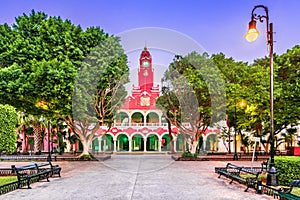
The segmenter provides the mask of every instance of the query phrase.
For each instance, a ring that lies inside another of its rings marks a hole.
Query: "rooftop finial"
[[[147,42],[145,40],[144,51],[148,51],[147,46]]]

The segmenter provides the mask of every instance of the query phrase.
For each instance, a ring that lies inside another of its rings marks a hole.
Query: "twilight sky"
[[[41,0],[0,0],[1,5],[0,10],[0,24],[7,23],[10,25],[15,22],[15,17],[24,13],[29,14],[32,9],[45,12],[50,16],[60,16],[64,19],[68,19],[76,25],[80,25],[84,29],[90,26],[98,26],[106,32],[116,35],[134,29],[153,27],[168,29],[184,36],[195,42],[211,55],[212,54],[222,52],[228,57],[233,57],[235,60],[252,62],[254,59],[262,57],[268,54],[267,50],[265,33],[266,29],[266,23],[258,23],[258,29],[261,34],[257,41],[253,43],[248,43],[244,38],[251,15],[251,11],[255,5],[263,4],[269,8],[270,22],[274,23],[274,52],[281,54],[287,50],[300,43],[300,0],[267,0],[261,1],[253,0],[249,1],[229,0],[152,0],[145,1],[137,0]],[[141,38],[142,44],[136,44],[142,48],[146,43],[150,48],[154,42],[150,39]],[[140,50],[135,54],[129,55],[129,61],[132,57],[136,62]],[[168,51],[164,57],[170,56]],[[176,39],[172,42],[177,44]],[[156,63],[163,63],[163,60]],[[256,10],[259,12],[263,10]]]
[[[14,21],[15,17],[24,13],[28,14],[31,10],[42,11],[52,16],[60,16],[64,19],[70,19],[75,25],[79,25],[83,28],[90,26],[98,26],[111,34],[116,34],[133,29],[147,27],[157,27],[171,29],[186,35],[197,42],[210,54],[222,52],[227,56],[235,58],[236,60],[253,61],[253,59],[267,55],[267,48],[265,42],[265,23],[258,23],[258,28],[261,34],[258,40],[253,43],[248,43],[243,37],[247,29],[247,26],[251,16],[251,12],[254,6],[260,4],[266,5],[269,9],[270,20],[274,25],[275,39],[274,51],[280,54],[297,44],[300,44],[300,1],[296,0],[269,0],[261,1],[253,0],[249,1],[229,0],[150,0],[146,1],[136,0],[57,0],[0,0],[1,5],[0,10],[0,24],[6,22],[11,25]]]

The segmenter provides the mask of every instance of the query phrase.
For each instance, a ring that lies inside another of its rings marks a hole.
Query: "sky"
[[[244,36],[247,30],[249,22],[251,18],[251,12],[255,5],[264,5],[268,7],[270,20],[273,24],[274,34],[274,52],[280,55],[300,43],[300,0],[267,0],[263,1],[251,0],[153,0],[144,1],[138,0],[25,0],[0,0],[1,5],[0,10],[0,24],[7,23],[11,26],[15,21],[15,17],[25,14],[29,14],[32,9],[45,12],[49,16],[59,16],[63,19],[69,19],[74,25],[79,25],[84,29],[91,26],[98,26],[109,34],[120,35],[140,29],[152,27],[167,30],[176,34],[180,34],[187,38],[191,41],[197,43],[202,50],[209,53],[209,55],[223,52],[226,57],[232,57],[238,61],[243,61],[251,63],[255,59],[268,55],[268,51],[266,43],[266,23],[257,23],[257,28],[261,34],[257,41],[250,43],[245,40]],[[141,38],[141,40],[137,45],[141,49],[146,45],[151,48],[153,41],[148,38]],[[140,51],[135,52],[131,49],[129,57],[129,62],[137,62]],[[163,57],[168,60],[173,56],[174,52],[163,51],[164,56],[153,55],[153,60],[159,57]],[[178,46],[182,47],[178,40],[171,41]],[[157,61],[157,65],[165,65],[164,61]],[[256,13],[264,14],[263,10],[258,9]],[[168,40],[166,36],[162,41]],[[137,63],[132,64],[134,67]]]

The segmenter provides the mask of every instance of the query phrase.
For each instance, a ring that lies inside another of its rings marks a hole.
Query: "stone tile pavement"
[[[244,199],[251,200],[261,200],[274,199],[269,196],[256,194],[252,188],[248,192],[244,192],[245,186],[235,183],[230,185],[228,179],[223,178],[217,179],[218,175],[214,173],[214,167],[221,167],[226,165],[226,162],[220,161],[175,161],[171,159],[170,155],[112,155],[111,159],[101,162],[87,162],[83,161],[71,162],[54,162],[62,167],[62,178],[51,178],[49,182],[41,182],[32,184],[32,189],[20,189],[0,196],[0,199],[9,200],[25,200],[29,199],[34,200],[105,200],[189,200],[236,200]],[[7,162],[0,162],[0,167],[10,167],[11,164],[22,165],[22,162],[13,163]],[[235,161],[231,163],[234,163],[245,166],[251,166],[251,161]],[[261,162],[255,162],[253,166],[259,166]]]

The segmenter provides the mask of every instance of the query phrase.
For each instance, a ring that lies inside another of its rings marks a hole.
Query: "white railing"
[[[166,127],[167,125],[167,123],[115,123],[114,126],[117,127],[129,127],[127,126],[134,127],[142,127],[146,126],[149,127]]]

